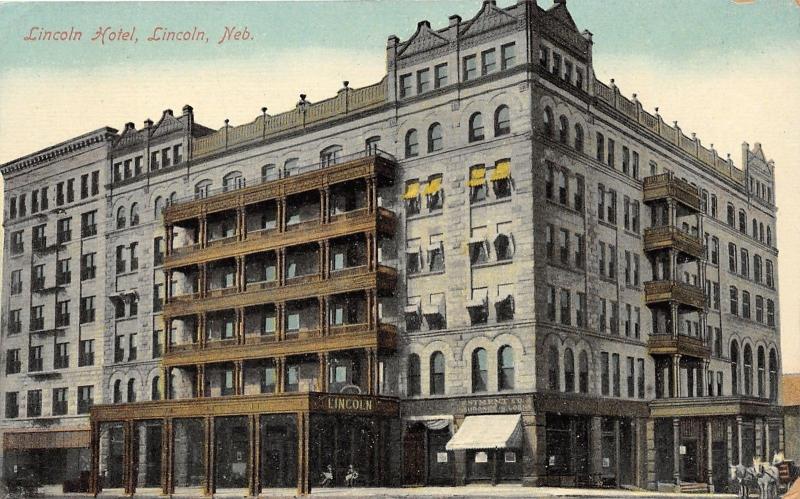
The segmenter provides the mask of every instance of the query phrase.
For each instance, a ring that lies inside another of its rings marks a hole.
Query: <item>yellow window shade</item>
[[[470,178],[468,182],[468,187],[479,187],[485,183],[485,167],[477,167],[470,170]]]
[[[412,182],[407,185],[406,191],[402,197],[407,200],[416,198],[419,194],[419,182]]]
[[[503,161],[505,162],[497,163],[496,167],[491,176],[491,180],[495,181],[507,179],[510,177],[510,170],[511,166],[509,161]]]
[[[431,195],[437,193],[441,188],[442,177],[436,177],[431,179],[430,179],[424,191],[424,195]]]

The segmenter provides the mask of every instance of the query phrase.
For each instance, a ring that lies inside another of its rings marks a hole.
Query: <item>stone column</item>
[[[681,355],[679,354],[672,354],[671,376],[672,386],[671,385],[672,392],[671,396],[675,398],[681,397],[682,390],[681,389],[682,382],[680,369],[680,365]]]
[[[165,228],[166,234],[166,244],[165,251],[167,256],[171,255],[173,251],[174,239],[174,226],[171,224],[166,224]]]
[[[97,496],[100,492],[100,472],[99,468],[100,458],[100,424],[96,421],[90,421],[91,433],[91,447],[90,476],[89,491],[93,496]]]
[[[199,218],[198,237],[198,242],[201,248],[205,248],[207,243],[207,219],[205,215],[204,215]]]
[[[647,488],[653,490],[657,488],[656,473],[656,464],[655,429],[655,419],[647,419],[645,425],[645,432],[647,459]]]
[[[674,481],[677,486],[680,486],[681,466],[680,441],[681,443],[680,432],[680,418],[673,418],[673,475]]]
[[[237,236],[237,240],[242,241],[245,237],[245,216],[244,207],[238,207],[236,211],[236,217],[237,227],[236,232]]]
[[[276,392],[280,394],[285,392],[286,364],[286,357],[277,357],[275,360],[276,366],[277,380]]]
[[[318,386],[320,392],[328,392],[328,369],[329,355],[326,351],[318,354],[319,366],[319,388]]]
[[[205,439],[204,437],[205,468],[204,491],[204,495],[213,495],[216,490],[215,483],[215,418],[212,416],[207,416],[204,421]]]
[[[771,462],[772,455],[770,454],[775,450],[770,448],[770,425],[768,419],[763,419],[763,429],[764,441],[763,445],[764,451],[764,460]]]
[[[737,436],[738,458],[738,464],[743,464],[742,460],[743,444],[742,440],[743,436],[743,431],[742,427],[743,421],[741,416],[736,416]]]
[[[311,493],[310,470],[310,454],[309,450],[310,438],[310,413],[302,412],[297,414],[298,424],[298,463],[297,495],[305,495]]]
[[[243,374],[243,361],[239,360],[234,361],[234,395],[242,395],[244,391]]]
[[[755,456],[763,458],[764,454],[764,446],[763,437],[764,421],[761,417],[754,420],[755,446]]]
[[[602,461],[602,418],[599,416],[593,416],[591,419],[590,433],[589,437],[590,441],[590,457],[589,468],[591,474],[602,474],[603,470]]]

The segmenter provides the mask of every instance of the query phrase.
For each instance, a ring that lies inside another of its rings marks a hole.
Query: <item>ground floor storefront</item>
[[[270,494],[270,490],[293,488],[299,493],[308,493],[313,487],[360,486],[392,486],[393,459],[399,459],[399,454],[391,452],[391,442],[399,440],[398,418],[399,408],[396,399],[366,395],[306,393],[271,396],[254,396],[151,402],[118,406],[100,406],[92,411],[92,490],[127,494],[146,491],[182,494],[243,493],[249,495]]]
[[[3,432],[3,478],[10,483],[17,483],[21,486],[34,485],[57,485],[63,487],[65,492],[87,492],[89,488],[90,456],[90,432],[88,428],[63,430],[55,429],[31,429],[7,431]]]
[[[771,460],[775,453],[784,451],[784,434],[780,408],[773,406],[762,400],[737,397],[728,399],[706,399],[651,402],[651,417],[648,423],[648,438],[653,444],[648,464],[648,484],[650,489],[667,490],[678,487],[685,491],[707,490],[721,492],[734,492],[731,482],[729,466],[740,464],[751,466],[755,458],[764,461]]]

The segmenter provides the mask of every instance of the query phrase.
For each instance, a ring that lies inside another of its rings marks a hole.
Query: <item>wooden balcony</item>
[[[170,269],[232,257],[324,240],[342,236],[374,231],[384,234],[394,234],[397,223],[397,217],[391,210],[379,208],[373,213],[369,213],[367,208],[331,216],[329,222],[324,224],[316,220],[290,226],[283,233],[274,228],[247,233],[241,242],[234,238],[227,238],[219,242],[215,241],[203,248],[196,244],[185,247],[177,248],[165,259],[164,268]]]
[[[705,296],[702,288],[678,281],[649,281],[645,283],[645,301],[647,305],[653,305],[668,302],[674,302],[698,309],[705,309]]]
[[[357,349],[376,348],[381,351],[393,352],[397,345],[397,332],[395,326],[379,323],[377,327],[366,324],[356,324],[329,327],[327,333],[323,335],[320,330],[302,331],[294,335],[287,334],[287,339],[277,340],[275,335],[263,336],[245,336],[244,344],[228,340],[207,342],[203,347],[196,343],[184,345],[172,345],[162,358],[162,366],[169,367],[269,358]]]
[[[700,260],[705,255],[705,247],[701,239],[673,226],[656,227],[646,228],[644,232],[644,247],[645,251],[655,251],[672,248]]]
[[[333,271],[328,279],[321,279],[318,274],[309,279],[304,275],[299,283],[290,278],[283,286],[258,287],[240,292],[235,288],[229,288],[201,297],[196,294],[172,297],[164,307],[164,317],[177,317],[206,312],[297,300],[370,289],[376,289],[380,291],[390,291],[394,289],[397,278],[397,270],[379,264],[376,269],[371,270],[366,266],[351,268],[341,273]]]
[[[683,335],[674,336],[670,334],[663,334],[650,336],[647,344],[650,355],[667,355],[678,354],[698,358],[706,359],[710,358],[711,351],[701,338],[692,337]]]
[[[698,212],[701,210],[701,204],[700,195],[698,189],[687,182],[674,176],[672,173],[665,173],[644,178],[643,182],[644,196],[644,202],[646,203],[662,199],[671,198],[679,202],[688,208]]]
[[[226,210],[235,210],[255,203],[282,198],[289,195],[322,189],[331,185],[361,178],[375,177],[379,180],[393,180],[396,161],[384,153],[378,152],[370,155],[362,153],[346,158],[336,164],[303,168],[309,171],[288,177],[271,180],[256,179],[256,184],[241,188],[222,192],[198,199],[192,199],[185,202],[178,202],[164,210],[164,224],[171,224]]]

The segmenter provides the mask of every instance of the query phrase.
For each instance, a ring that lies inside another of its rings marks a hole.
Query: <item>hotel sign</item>
[[[330,394],[320,394],[312,399],[311,409],[316,411],[332,413],[364,414],[389,415],[398,415],[399,411],[399,407],[396,400],[360,395]]]

